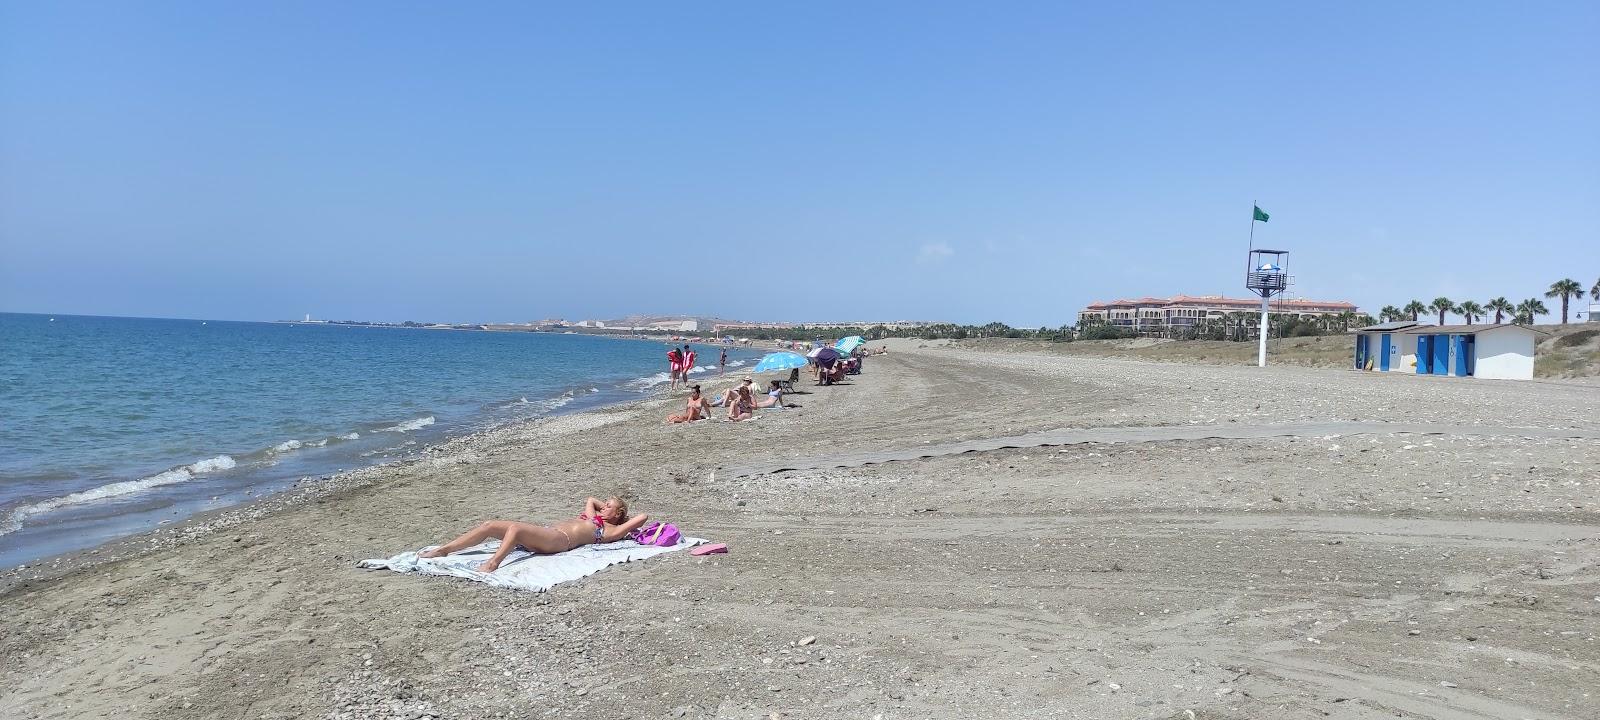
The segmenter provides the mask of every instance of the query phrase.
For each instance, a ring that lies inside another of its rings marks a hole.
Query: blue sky
[[[0,3],[0,311],[241,319],[330,318],[504,321],[659,312],[776,320],[862,318],[1061,325],[1090,299],[1180,293],[1238,293],[1252,199],[1273,215],[1257,242],[1290,250],[1298,294],[1377,306],[1417,299],[1539,296],[1551,281],[1571,275],[1588,287],[1600,277],[1600,3],[1443,3],[809,3],[785,8],[754,3],[56,3]]]

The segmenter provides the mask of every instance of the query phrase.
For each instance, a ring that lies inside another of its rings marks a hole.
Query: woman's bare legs
[[[514,521],[487,521],[444,545],[429,551],[420,552],[418,557],[429,558],[441,557],[477,545],[490,538],[498,537],[502,541],[496,553],[487,561],[479,565],[478,570],[485,572],[491,572],[497,569],[508,553],[519,545],[540,553],[551,554],[567,550],[567,538],[557,530]]]
[[[447,543],[432,550],[420,552],[418,557],[427,558],[441,557],[478,544],[492,537],[502,537],[513,523],[509,521],[487,521]]]

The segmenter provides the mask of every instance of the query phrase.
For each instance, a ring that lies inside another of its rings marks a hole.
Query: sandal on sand
[[[726,544],[720,543],[714,543],[695,547],[691,551],[691,555],[700,556],[712,554],[725,554],[729,552]]]

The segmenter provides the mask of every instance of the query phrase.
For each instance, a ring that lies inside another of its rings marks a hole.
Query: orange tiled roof
[[[1249,308],[1259,307],[1260,303],[1259,299],[1233,298],[1217,295],[1195,296],[1179,294],[1170,298],[1146,297],[1135,299],[1119,299],[1109,302],[1096,301],[1086,307],[1091,310],[1101,310],[1113,307],[1196,305]],[[1273,300],[1272,307],[1308,309],[1314,308],[1355,311],[1357,306],[1346,301],[1328,301],[1297,299]]]

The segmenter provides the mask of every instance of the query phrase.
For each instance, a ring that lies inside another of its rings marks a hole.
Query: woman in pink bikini
[[[496,537],[500,539],[500,546],[491,558],[478,566],[478,570],[485,573],[495,571],[510,551],[518,547],[537,554],[555,554],[590,544],[623,540],[648,519],[646,514],[628,517],[626,504],[621,498],[613,496],[603,503],[594,497],[587,498],[583,512],[576,518],[541,526],[521,522],[502,520],[486,521],[470,531],[439,547],[418,553],[421,558],[442,557]]]

